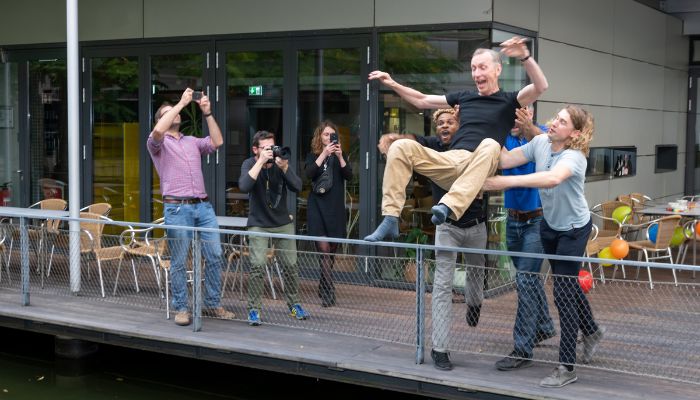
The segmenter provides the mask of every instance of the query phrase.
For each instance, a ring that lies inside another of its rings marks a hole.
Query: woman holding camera
[[[338,138],[338,131],[336,125],[330,121],[326,120],[318,125],[315,129],[311,144],[311,151],[306,158],[305,167],[305,174],[312,182],[307,207],[308,234],[314,236],[333,237],[340,238],[345,237],[345,195],[344,180],[352,179],[352,170],[350,165],[344,157]],[[317,241],[316,248],[321,253],[320,262],[320,277],[318,294],[322,301],[322,307],[328,307],[335,305],[336,300],[335,289],[332,279],[332,271],[337,244],[324,241]]]

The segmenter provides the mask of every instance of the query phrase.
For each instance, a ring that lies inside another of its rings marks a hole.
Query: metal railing
[[[262,292],[259,309],[262,323],[294,328],[364,337],[415,346],[417,363],[423,363],[425,349],[431,347],[431,339],[436,329],[446,336],[449,351],[504,357],[513,350],[513,332],[519,297],[510,274],[495,263],[479,266],[457,263],[454,284],[459,285],[475,276],[490,276],[491,281],[510,289],[484,299],[478,325],[470,328],[465,320],[466,305],[454,302],[446,320],[433,321],[431,310],[435,263],[431,255],[440,250],[485,254],[491,257],[517,256],[545,259],[544,255],[480,249],[460,249],[401,243],[369,243],[363,241],[251,232],[239,230],[215,230],[142,223],[131,224],[103,219],[80,219],[80,267],[77,272],[69,267],[69,233],[63,229],[53,232],[42,231],[40,213],[3,222],[0,227],[0,290],[17,290],[23,304],[29,305],[31,292],[70,297],[79,293],[83,301],[100,301],[155,310],[166,318],[175,255],[180,253],[185,269],[188,307],[193,313],[193,331],[201,330],[203,311],[213,299],[207,297],[207,284],[221,287],[220,305],[236,314],[235,320],[246,322],[252,285]],[[550,256],[546,258],[582,262],[593,269],[592,288],[587,295],[597,324],[608,328],[593,360],[586,367],[659,377],[700,384],[700,350],[696,334],[700,329],[700,286],[692,278],[698,266],[616,260],[617,271],[600,265],[612,260],[580,257]],[[313,241],[333,241],[353,250],[352,254],[335,254],[333,258],[332,302],[320,283],[323,263],[329,263],[327,255],[315,251]],[[295,240],[297,250],[266,249],[263,265],[256,269],[251,263],[250,238]],[[561,326],[552,293],[554,282],[545,262],[541,274],[519,274],[543,282],[550,314],[558,333]],[[534,347],[532,358],[540,362],[559,363],[558,338],[545,340]],[[188,243],[166,236],[167,229],[190,231],[194,240]],[[290,315],[290,302],[297,302],[310,314],[307,320],[299,320]],[[207,253],[220,247],[220,268],[207,261]],[[215,232],[221,235],[221,243],[200,240],[202,232]],[[109,231],[122,230],[120,235],[102,234],[104,225],[113,225]],[[655,283],[652,290],[646,277],[648,266]],[[669,272],[674,268],[680,281],[675,284]],[[371,253],[389,253],[397,256],[383,257]],[[414,257],[405,257],[405,249],[411,249]],[[46,215],[64,221],[72,218]],[[521,295],[530,295],[527,285]],[[561,283],[571,278],[556,277]],[[79,291],[70,283],[78,281]],[[579,360],[583,345],[578,344]]]

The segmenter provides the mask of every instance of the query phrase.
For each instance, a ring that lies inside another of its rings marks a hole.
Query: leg
[[[319,297],[321,298],[323,307],[333,306],[335,303],[335,292],[332,277],[332,271],[334,260],[334,254],[337,247],[337,243],[321,242],[316,242],[317,250],[321,253],[320,258],[319,275],[320,273],[319,288]]]
[[[299,271],[297,263],[296,241],[288,239],[273,239],[276,253],[283,269],[285,293],[287,304],[289,307],[300,302],[298,290],[299,284]],[[294,234],[294,224],[291,223],[275,229],[275,233]]]
[[[433,350],[440,352],[447,352],[448,340],[448,336],[451,326],[452,292],[452,288],[454,276],[455,262],[457,256],[457,252],[444,251],[438,250],[436,253],[436,266],[433,285],[432,298],[432,342]],[[448,224],[437,226],[435,241],[435,246],[448,246],[455,247],[459,246],[458,228]]]
[[[249,310],[255,310],[260,311],[262,304],[262,297],[264,289],[264,273],[267,260],[267,254],[269,250],[269,240],[267,237],[249,236],[249,248],[251,268],[248,281],[248,306]],[[267,232],[266,228],[252,227],[248,231],[255,232]]]
[[[188,307],[188,303],[186,262],[188,257],[192,238],[192,231],[180,229],[168,229],[169,250],[171,255],[170,281],[171,283],[172,305],[173,309],[177,312],[187,311]],[[166,225],[171,225],[194,226],[194,220],[192,213],[193,209],[191,205],[186,205],[172,204],[164,203],[164,217]]]
[[[454,181],[446,194],[442,198],[440,202],[448,207],[454,215],[452,218],[456,220],[460,218],[480,191],[486,178],[491,175],[496,171],[501,146],[494,139],[484,139],[471,156],[467,166],[462,172]]]
[[[467,266],[465,285],[465,301],[467,305],[467,311],[466,318],[468,325],[473,327],[477,326],[480,316],[483,299],[483,293],[485,273],[485,255],[477,253],[463,253]],[[486,224],[482,223],[473,227],[462,229],[462,239],[459,245],[460,247],[476,249],[485,249],[487,244],[487,233]]]
[[[211,309],[219,307],[221,295],[221,274],[223,262],[221,245],[220,240],[220,234],[213,232],[202,232],[200,236],[202,241],[202,250],[205,261],[206,259],[205,278],[205,287],[204,308]],[[212,228],[218,228],[214,211],[211,204],[207,202],[198,204],[196,206],[198,212],[197,227]]]

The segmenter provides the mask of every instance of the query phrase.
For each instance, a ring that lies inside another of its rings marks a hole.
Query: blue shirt
[[[512,188],[505,191],[504,196],[505,197],[504,204],[505,208],[512,209],[519,211],[532,211],[542,207],[537,188]],[[523,175],[530,174],[535,172],[535,162],[531,162],[514,168],[502,170],[502,175]],[[524,137],[509,135],[505,141],[505,147],[509,151],[529,143]],[[546,131],[545,127],[538,125],[541,131]]]

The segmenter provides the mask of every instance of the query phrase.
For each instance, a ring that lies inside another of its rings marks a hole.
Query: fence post
[[[416,336],[416,364],[422,364],[424,361],[424,340],[425,318],[425,306],[424,302],[425,292],[425,281],[423,263],[423,249],[417,247],[416,250]]]
[[[25,217],[20,217],[20,240],[21,260],[22,302],[22,306],[30,306],[30,277],[29,256],[28,252],[29,242],[27,227]]]
[[[193,281],[192,285],[193,289],[193,331],[197,332],[201,330],[202,295],[201,290],[202,263],[201,256],[200,232],[196,229],[193,233],[192,247],[193,245]]]

